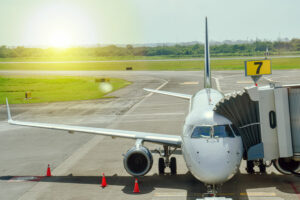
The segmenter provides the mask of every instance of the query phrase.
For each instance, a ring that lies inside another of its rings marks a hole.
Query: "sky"
[[[195,41],[204,42],[204,18],[208,16],[209,34],[210,40],[216,41],[233,40],[253,40],[257,38],[263,40],[277,40],[281,38],[300,38],[300,0],[196,0],[0,0],[0,45],[15,46],[50,46],[63,47],[81,45],[110,44],[132,44],[165,43],[170,42],[175,43]]]

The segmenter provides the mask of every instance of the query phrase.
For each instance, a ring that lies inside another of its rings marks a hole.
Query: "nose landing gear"
[[[218,189],[220,188],[220,185],[209,184],[205,186],[207,187],[207,193],[205,193],[203,194],[203,198],[198,198],[195,200],[232,200],[232,198],[220,197],[217,196]]]
[[[169,158],[176,149],[175,147],[175,149],[171,151],[169,146],[164,146],[164,150],[162,154],[160,151],[160,155],[161,157],[159,158],[158,167],[159,174],[161,175],[165,174],[165,168],[168,167],[170,168],[171,174],[172,175],[176,175],[177,171],[177,167],[176,158],[174,157]]]

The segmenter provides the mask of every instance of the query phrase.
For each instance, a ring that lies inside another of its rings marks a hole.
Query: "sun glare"
[[[64,29],[59,29],[55,30],[52,30],[54,31],[50,32],[47,39],[48,39],[48,44],[53,47],[62,48],[66,48],[71,46],[74,42],[72,38],[72,35],[68,30]]]
[[[94,24],[89,15],[77,6],[73,4],[61,3],[59,4],[55,3],[51,3],[47,4],[42,4],[39,9],[35,9],[35,12],[28,18],[27,22],[27,31],[25,35],[26,39],[33,42],[38,45],[53,47],[58,48],[67,48],[72,46],[85,45],[91,43],[91,41],[96,41],[95,28]]]

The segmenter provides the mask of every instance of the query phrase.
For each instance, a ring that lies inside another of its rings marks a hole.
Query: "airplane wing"
[[[180,97],[178,98],[189,99],[189,101],[192,97],[192,95],[179,93],[164,91],[160,90],[156,90],[145,88],[143,89],[146,91],[155,93],[162,94],[171,96]]]
[[[6,100],[8,119],[8,123],[14,125],[43,128],[49,129],[62,130],[68,131],[69,133],[80,132],[88,134],[99,135],[127,138],[136,139],[141,139],[144,141],[167,145],[172,146],[180,147],[181,145],[182,140],[180,136],[164,134],[151,133],[134,131],[118,130],[114,129],[98,128],[78,126],[68,125],[54,124],[46,123],[30,122],[16,121],[12,119],[9,106],[7,99]]]

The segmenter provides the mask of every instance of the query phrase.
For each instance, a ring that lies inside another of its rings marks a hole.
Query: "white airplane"
[[[7,100],[8,119],[8,123],[16,125],[69,131],[70,133],[77,132],[98,135],[103,135],[115,137],[131,138],[136,140],[135,146],[130,149],[124,156],[124,166],[127,172],[133,176],[142,176],[149,172],[153,163],[152,153],[142,144],[146,141],[163,145],[164,149],[159,160],[159,173],[164,174],[165,168],[169,167],[172,175],[176,174],[176,161],[175,157],[170,157],[174,151],[170,149],[181,148],[187,166],[190,172],[200,181],[209,187],[214,194],[215,192],[215,186],[223,183],[232,178],[239,168],[243,153],[242,139],[238,135],[237,130],[231,122],[231,121],[213,111],[215,105],[225,96],[219,91],[212,89],[209,53],[208,37],[207,18],[205,21],[205,69],[204,88],[195,94],[191,95],[158,90],[144,89],[150,92],[173,96],[189,100],[190,102],[189,114],[187,115],[183,129],[183,134],[179,136],[164,134],[151,133],[121,130],[108,129],[66,125],[43,123],[16,121],[11,118],[9,106]]]

